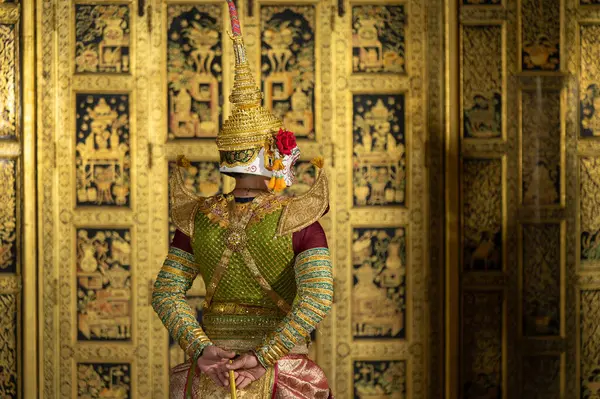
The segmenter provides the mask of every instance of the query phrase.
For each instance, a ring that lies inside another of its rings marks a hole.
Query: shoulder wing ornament
[[[182,174],[181,167],[185,168],[190,165],[189,161],[183,156],[178,156],[177,165],[174,169],[172,174],[169,180],[170,192],[169,196],[171,220],[177,228],[189,237],[193,235],[195,215],[205,201],[205,198],[198,196],[187,188],[185,186]]]
[[[329,206],[329,195],[328,180],[323,166],[323,162],[322,158],[316,158],[312,163],[318,168],[318,175],[315,182],[308,192],[298,197],[291,199],[282,212],[277,231],[277,235],[281,236],[293,233],[301,230],[309,226],[320,219],[326,212]]]

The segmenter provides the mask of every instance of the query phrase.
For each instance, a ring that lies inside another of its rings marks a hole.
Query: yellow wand
[[[234,370],[230,370],[229,373],[230,385],[231,395],[231,399],[237,399],[236,388],[234,372]],[[230,359],[230,364],[233,363],[232,359],[231,361]]]

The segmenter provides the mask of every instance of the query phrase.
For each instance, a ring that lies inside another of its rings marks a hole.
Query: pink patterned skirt
[[[262,378],[254,382],[244,390],[236,392],[239,399],[251,398],[258,399],[333,399],[325,374],[319,366],[303,354],[290,354],[280,359],[273,368],[269,369]],[[221,399],[230,397],[229,389],[216,386],[207,376],[203,375],[197,369],[195,376],[191,375],[191,363],[188,362],[177,366],[172,369],[170,383],[170,399],[186,399],[186,389],[189,379],[193,377],[191,399]]]

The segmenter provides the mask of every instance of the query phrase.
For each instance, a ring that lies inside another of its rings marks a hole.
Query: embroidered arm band
[[[185,295],[190,288],[198,273],[198,269],[194,262],[193,255],[172,246],[168,255],[159,273],[153,289],[152,300],[152,306],[173,338],[188,355],[191,359],[196,360],[201,354],[204,348],[212,344],[197,321],[195,313],[187,302]]]
[[[272,366],[298,344],[305,342],[311,333],[330,310],[333,298],[333,282],[332,269],[329,251],[327,248],[314,248],[301,253],[296,257],[295,271],[297,290],[297,295],[292,305],[292,309],[273,333],[268,335],[262,345],[255,350],[255,354],[262,365],[266,367]]]

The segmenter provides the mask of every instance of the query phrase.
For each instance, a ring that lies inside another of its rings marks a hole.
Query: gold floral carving
[[[561,296],[560,290],[561,284],[561,225],[556,224],[524,224],[523,229],[523,267],[522,271],[523,287],[523,336],[559,336],[561,324],[560,310]]]
[[[522,382],[522,389],[521,394],[523,398],[534,399],[554,398],[561,397],[561,386],[560,382],[561,364],[561,359],[560,355],[539,355],[535,356],[524,356],[522,366],[523,373]]]
[[[592,137],[600,135],[600,57],[595,56],[600,50],[600,25],[596,24],[586,24],[580,26],[580,33],[581,47],[579,51],[580,55],[580,70],[578,71],[580,75],[579,83],[581,116],[579,122],[579,135],[585,137]]]
[[[0,102],[0,138],[13,138],[17,136],[17,127],[16,123],[17,107],[17,61],[18,57],[17,48],[15,41],[16,30],[15,25],[0,24],[0,98],[3,98]]]
[[[580,216],[580,237],[581,245],[580,252],[581,268],[595,268],[600,266],[600,200],[596,194],[600,186],[600,158],[596,157],[588,157],[580,159]]]
[[[588,399],[593,399],[600,391],[600,365],[599,361],[600,347],[600,330],[598,327],[598,320],[600,320],[600,290],[585,290],[580,293],[581,312],[580,317],[580,329],[581,333],[580,352],[580,382],[581,398]]]
[[[279,223],[277,230],[277,234],[281,236],[299,231],[317,221],[322,217],[329,207],[329,193],[328,180],[325,172],[322,168],[319,173],[318,177],[315,183],[308,192],[298,197],[293,198],[284,208]]]
[[[503,204],[502,195],[502,161],[498,159],[466,159],[463,164],[462,177],[463,191],[463,202],[462,206],[463,224],[463,270],[502,270],[502,221],[503,213],[502,208]]]
[[[503,85],[502,25],[464,25],[462,29],[461,57],[462,63],[462,77],[463,137],[468,138],[500,138],[502,134],[502,111]]]
[[[17,332],[17,293],[13,294],[0,294],[0,313],[2,317],[0,324],[0,376],[0,396],[8,398],[12,397],[16,398],[18,393],[18,373]]]
[[[462,345],[462,369],[463,373],[461,378],[462,398],[473,399],[488,397],[492,398],[501,397],[502,385],[502,344],[503,328],[502,324],[503,304],[502,292],[496,291],[487,292],[481,291],[465,292],[463,296]]]
[[[407,374],[406,365],[406,361],[355,361],[353,365],[354,381],[354,398],[361,399],[367,399],[373,397],[395,398],[402,399],[406,398]]]
[[[16,187],[15,176],[16,172],[14,160],[0,159],[0,204],[3,204],[0,208],[0,271],[16,271],[17,254],[16,245],[17,232],[16,215]]]
[[[560,21],[561,23],[560,13],[561,3],[551,0],[521,0],[522,21],[522,69],[529,71],[556,71],[560,69]]]
[[[562,136],[560,91],[544,91],[540,94],[536,91],[522,91],[522,152],[521,156],[522,168],[522,204],[535,206],[556,205],[561,203],[561,148]]]

